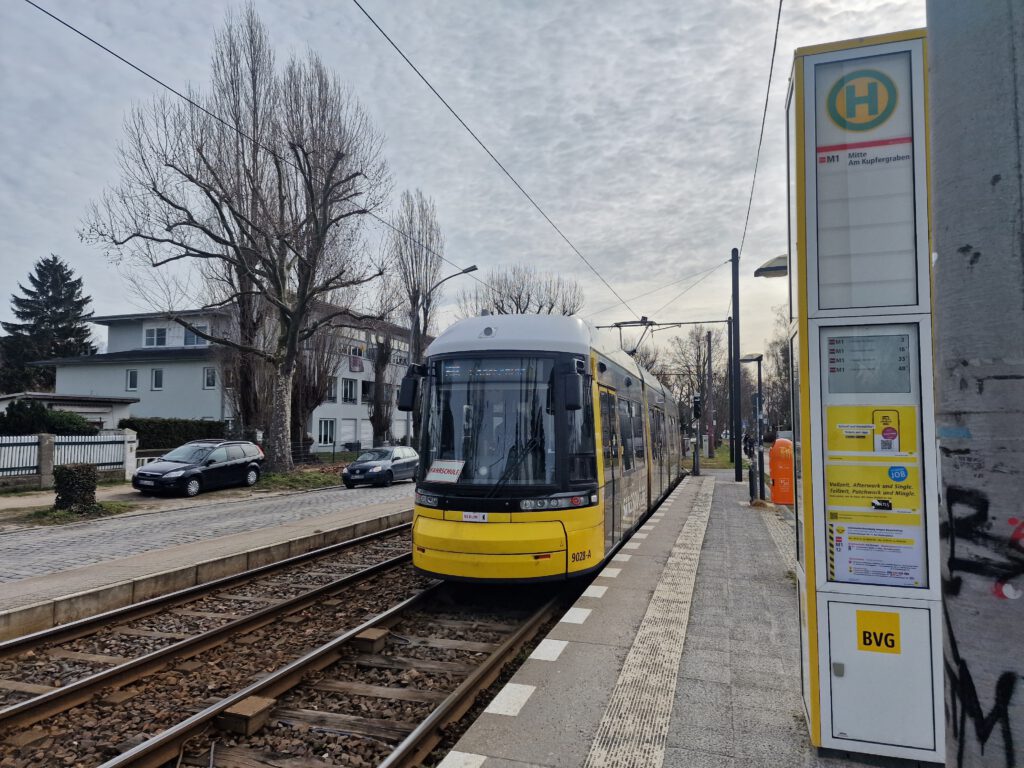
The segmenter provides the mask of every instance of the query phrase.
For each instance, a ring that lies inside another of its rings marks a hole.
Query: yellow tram
[[[424,365],[413,365],[402,384],[399,409],[410,410],[418,393],[421,398],[420,467],[418,472],[413,525],[413,563],[419,570],[447,579],[491,582],[562,579],[596,569],[676,483],[682,474],[680,425],[677,404],[657,380],[623,352],[603,353],[594,349],[592,328],[579,319],[559,316],[501,315],[466,318],[447,329],[427,348]]]

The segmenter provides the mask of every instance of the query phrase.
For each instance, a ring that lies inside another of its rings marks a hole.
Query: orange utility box
[[[771,499],[773,504],[794,505],[794,489],[793,485],[794,471],[794,462],[792,440],[781,438],[775,441],[769,452],[769,460],[771,484]]]

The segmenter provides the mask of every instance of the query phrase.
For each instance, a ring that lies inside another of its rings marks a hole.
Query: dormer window
[[[162,347],[167,345],[167,328],[147,328],[145,331],[145,347]]]
[[[186,327],[184,334],[184,346],[203,346],[207,345],[208,341]],[[208,325],[195,325],[194,327],[199,331],[203,333],[208,333]]]

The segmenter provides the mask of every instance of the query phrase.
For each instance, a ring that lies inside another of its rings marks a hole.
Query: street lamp
[[[408,361],[409,365],[419,362],[413,360],[413,351],[418,340],[418,307],[411,307],[408,352]],[[428,288],[421,299],[422,303],[429,303],[430,296],[440,285],[447,281],[464,274],[468,274],[477,271],[478,267],[474,264],[469,266],[438,281]],[[411,426],[412,412],[407,412],[406,419],[406,436],[409,445],[412,445],[412,433]]]
[[[763,354],[748,354],[740,358],[741,363],[757,363],[757,390],[755,407],[756,421],[756,437],[758,453],[758,465],[759,497],[762,501],[765,497],[763,444],[762,427],[763,397],[762,372]]]

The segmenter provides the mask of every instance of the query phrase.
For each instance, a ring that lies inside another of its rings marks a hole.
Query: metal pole
[[[741,430],[740,375],[740,308],[739,285],[739,249],[733,248],[731,253],[732,273],[732,322],[731,326],[732,340],[732,354],[730,362],[732,373],[732,395],[731,399],[732,419],[731,433],[736,436],[734,455],[734,482],[742,482],[743,478],[742,469],[742,450],[738,441]]]
[[[727,387],[729,394],[729,417],[728,421],[729,425],[729,462],[735,462],[735,445],[736,447],[735,433],[732,423],[732,419],[734,399],[734,395],[732,383],[734,378],[733,371],[733,342],[732,319],[730,316],[727,320],[728,352],[727,381]]]
[[[762,420],[763,422],[763,400],[762,377],[762,360],[760,357],[757,362],[757,410],[756,414],[757,424],[757,431],[756,435],[758,454],[758,476],[759,498],[765,500],[764,463],[763,434]]]
[[[706,333],[706,348],[707,360],[706,383],[706,395],[704,404],[706,420],[708,440],[708,458],[714,458],[715,454],[714,449],[714,426],[712,388],[712,334],[710,330]]]
[[[695,430],[697,439],[693,457],[693,476],[700,476],[700,455],[703,449],[702,431],[699,418],[697,421],[698,422]]]

